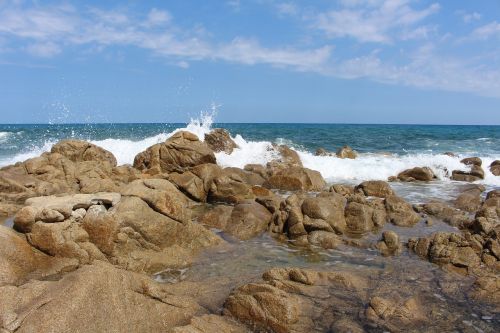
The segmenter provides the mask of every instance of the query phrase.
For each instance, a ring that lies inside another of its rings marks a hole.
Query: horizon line
[[[214,122],[211,124],[227,124],[231,125],[236,124],[251,124],[274,125],[378,125],[382,126],[387,125],[412,126],[500,126],[500,124],[456,124],[452,123],[448,124],[438,123],[434,124],[416,123],[368,123],[332,122]],[[69,122],[67,123],[0,123],[0,126],[44,125],[47,126],[76,125],[159,125],[182,124],[188,124],[191,122],[92,122],[88,123],[78,122]]]

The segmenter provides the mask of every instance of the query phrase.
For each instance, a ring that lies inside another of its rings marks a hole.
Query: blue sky
[[[218,122],[301,122],[368,123],[471,124],[500,124],[500,1],[398,0],[281,1],[277,0],[179,1],[84,1],[0,1],[0,123],[95,122],[183,122],[216,104]]]

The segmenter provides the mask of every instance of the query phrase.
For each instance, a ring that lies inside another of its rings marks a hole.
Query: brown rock
[[[412,206],[403,199],[399,197],[395,196],[388,196],[385,201],[386,209],[389,220],[394,224],[400,226],[409,227],[415,224],[421,219],[419,215],[413,210]]]
[[[475,189],[471,189],[464,192],[459,195],[456,199],[454,204],[456,208],[469,212],[475,212],[480,208],[481,204],[481,196],[482,190],[477,188]]]
[[[24,332],[144,332],[156,332],[168,330],[186,324],[195,314],[201,314],[205,311],[190,297],[176,295],[169,286],[155,283],[149,277],[117,269],[108,264],[96,262],[96,264],[83,267],[64,276],[58,281],[33,281],[21,287],[2,286],[0,292],[3,296],[0,300],[1,325],[9,331]]]
[[[326,149],[322,148],[318,148],[315,152],[314,155],[317,156],[333,156],[334,154],[330,152],[329,153]]]
[[[188,208],[189,199],[178,190],[173,184],[166,180],[162,179],[145,179],[143,180],[137,180],[124,187],[122,191],[122,195],[129,196],[136,196],[148,203],[152,209],[177,221],[185,223],[190,220],[190,212]]]
[[[222,128],[218,128],[210,131],[209,133],[205,134],[204,140],[208,145],[214,152],[224,152],[227,154],[231,154],[234,149],[238,147],[236,143],[232,139],[229,134],[229,132]]]
[[[355,159],[358,155],[358,153],[350,147],[349,146],[345,146],[341,148],[336,152],[336,156],[339,158],[344,158]]]
[[[450,225],[459,227],[464,225],[469,222],[469,217],[467,213],[451,207],[441,202],[431,202],[423,205],[423,212],[427,214],[435,217],[442,220]]]
[[[397,255],[401,253],[402,249],[402,246],[399,240],[399,236],[393,231],[384,231],[382,235],[382,239],[381,240],[377,245],[377,247],[381,253],[385,256],[393,255]]]
[[[61,155],[67,158],[73,162],[95,161],[106,162],[112,166],[116,166],[117,164],[116,158],[114,157],[112,153],[102,148],[92,144],[85,141],[73,140],[63,140],[56,144],[51,148],[51,153],[55,154],[56,153]]]
[[[292,167],[287,169],[279,171],[274,174],[267,179],[263,186],[272,189],[278,189],[292,191],[302,190],[307,191],[321,191],[325,186],[327,184],[319,172],[305,168],[299,167]]]
[[[180,174],[178,173],[173,173],[169,174],[168,178],[172,183],[176,185],[179,190],[180,190],[189,197],[194,200],[202,202],[206,202],[207,196],[207,192],[205,188],[203,180],[198,177],[191,172],[188,171]]]
[[[462,181],[473,182],[479,180],[484,179],[484,171],[481,167],[476,165],[472,165],[470,171],[453,170],[451,179],[454,180],[458,181]]]
[[[427,167],[414,167],[416,168],[409,169],[402,172],[397,175],[397,178],[402,181],[430,181],[436,178],[436,177],[431,169]]]
[[[344,210],[346,203],[346,199],[340,195],[335,193],[324,193],[327,195],[319,195],[314,198],[307,198],[302,202],[301,208],[303,215],[315,220],[320,220],[324,221],[335,231],[339,233],[344,233],[346,226],[344,215]],[[315,230],[313,227],[311,231]],[[305,220],[303,224],[306,224]]]
[[[424,308],[416,298],[411,298],[404,300],[391,300],[376,296],[371,299],[366,314],[368,319],[383,326],[392,332],[399,332],[403,326],[405,330],[420,328],[423,322],[427,320]]]
[[[478,157],[468,157],[470,158],[465,158],[460,161],[462,163],[466,165],[475,165],[480,167],[482,164],[482,160]]]
[[[191,167],[206,163],[216,163],[215,155],[206,143],[199,141],[197,136],[189,132],[182,131],[175,134],[164,142],[151,146],[145,151],[138,154],[134,160],[134,167],[144,172],[155,174],[166,172],[182,172]]]
[[[384,181],[365,181],[358,185],[355,189],[361,191],[364,195],[369,196],[373,196],[385,198],[385,197],[394,195],[394,192],[388,183]]]
[[[496,160],[491,163],[489,168],[491,173],[496,176],[500,176],[500,160]]]

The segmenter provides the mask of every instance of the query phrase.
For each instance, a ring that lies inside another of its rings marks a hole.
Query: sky
[[[500,0],[461,1],[451,0],[376,0],[302,1],[261,0],[105,1],[0,1],[0,123],[151,122],[185,122],[203,112],[216,109],[218,122],[392,123],[431,124],[500,124]]]

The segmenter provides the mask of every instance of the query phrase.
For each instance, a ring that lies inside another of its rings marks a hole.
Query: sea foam
[[[402,155],[392,154],[362,153],[355,159],[341,159],[334,156],[317,156],[295,144],[276,137],[275,142],[246,140],[240,135],[234,133],[233,139],[238,146],[230,155],[222,152],[216,154],[218,164],[223,167],[235,167],[242,168],[247,164],[264,164],[278,157],[278,153],[273,148],[273,144],[287,144],[297,151],[305,167],[319,171],[328,182],[346,182],[353,183],[368,180],[387,180],[388,177],[396,175],[403,170],[419,166],[429,166],[440,180],[449,181],[449,176],[452,170],[466,170],[470,168],[459,162],[464,156],[451,157],[443,154],[421,153],[411,153]],[[188,131],[194,133],[203,141],[206,133],[210,132],[213,122],[213,115],[208,113],[192,120],[184,127],[139,140],[132,140],[111,138],[89,141],[111,152],[116,156],[119,165],[132,164],[135,156],[152,145],[163,142],[179,131]],[[10,164],[38,156],[45,151],[49,151],[56,142],[48,139],[42,146],[34,147],[7,160],[0,161],[1,165]],[[480,156],[483,161],[483,168],[485,172],[485,178],[482,183],[494,186],[500,186],[500,177],[493,176],[487,167],[495,159],[490,156]]]

